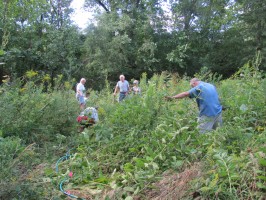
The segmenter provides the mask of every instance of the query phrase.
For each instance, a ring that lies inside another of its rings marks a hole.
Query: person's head
[[[138,84],[138,80],[134,80],[133,83],[136,87]]]
[[[192,87],[196,87],[200,82],[200,80],[196,78],[194,78],[190,80],[190,86]]]
[[[119,77],[120,81],[124,81],[125,80],[125,76],[124,75],[120,75]]]
[[[80,83],[82,83],[84,85],[86,83],[86,79],[85,78],[81,78]]]

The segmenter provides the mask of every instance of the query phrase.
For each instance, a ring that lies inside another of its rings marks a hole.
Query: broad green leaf
[[[257,176],[257,178],[262,180],[266,181],[266,176]]]
[[[103,176],[103,177],[98,178],[93,181],[95,182],[107,184],[109,180],[108,178]]]
[[[134,192],[136,190],[132,187],[125,187],[122,189],[128,192]]]
[[[206,192],[212,189],[209,187],[203,187],[199,189],[203,192]]]
[[[265,167],[266,165],[266,159],[261,159],[263,158],[259,159],[259,164]]]
[[[135,164],[136,162],[136,167],[143,168],[144,167],[144,163],[143,159],[138,158],[134,158]]]
[[[232,180],[236,180],[240,179],[240,176],[237,174],[231,174],[230,176]]]
[[[184,161],[182,160],[178,160],[174,162],[173,162],[176,167],[179,167],[183,165]]]
[[[258,188],[262,189],[266,189],[266,185],[260,182],[257,182],[256,184]]]
[[[0,49],[0,56],[4,54],[5,53],[4,50]],[[0,62],[0,64],[1,64],[1,63]]]
[[[125,172],[130,172],[134,171],[134,167],[133,164],[129,163],[126,163],[123,168]]]

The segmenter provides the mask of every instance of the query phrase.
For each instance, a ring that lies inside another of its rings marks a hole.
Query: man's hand
[[[165,96],[164,99],[168,101],[172,101],[174,98],[170,96]]]

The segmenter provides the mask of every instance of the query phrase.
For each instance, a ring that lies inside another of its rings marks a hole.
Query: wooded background
[[[70,14],[74,11],[70,7],[72,0],[2,0],[0,4],[0,76],[9,75],[13,78],[21,77],[28,71],[36,71],[40,74],[48,75],[52,85],[57,75],[63,75],[64,80],[78,80],[82,77],[88,78],[86,87],[99,90],[104,87],[106,80],[114,83],[123,72],[128,80],[137,79],[145,72],[149,78],[154,74],[166,71],[180,75],[192,76],[197,72],[211,72],[221,74],[224,78],[228,77],[259,53],[262,59],[260,69],[265,70],[266,11],[266,0],[171,0],[167,2],[162,0],[86,0],[84,5],[87,11],[95,13],[95,20],[90,23],[84,31],[80,30],[70,19]]]

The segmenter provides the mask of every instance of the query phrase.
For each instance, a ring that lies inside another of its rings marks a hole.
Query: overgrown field
[[[164,96],[176,94],[189,89],[189,77],[179,77],[174,74],[164,73],[152,76],[148,81],[144,73],[140,81],[142,96],[132,96],[122,103],[118,103],[113,99],[112,90],[108,82],[101,92],[92,91],[87,106],[99,106],[99,123],[79,133],[76,118],[79,113],[78,106],[70,82],[63,83],[59,76],[53,90],[49,88],[44,92],[42,81],[49,81],[49,77],[42,77],[30,71],[22,81],[17,80],[10,85],[2,85],[0,97],[0,199],[55,199],[69,199],[64,191],[74,198],[93,199],[205,199],[266,199],[266,82],[265,75],[256,70],[254,66],[249,64],[241,68],[238,73],[229,79],[223,80],[218,76],[210,73],[206,74],[197,74],[198,78],[216,85],[222,102],[226,109],[223,113],[224,126],[215,131],[205,134],[199,134],[196,128],[197,107],[193,100],[185,99],[170,102],[164,101]]]

